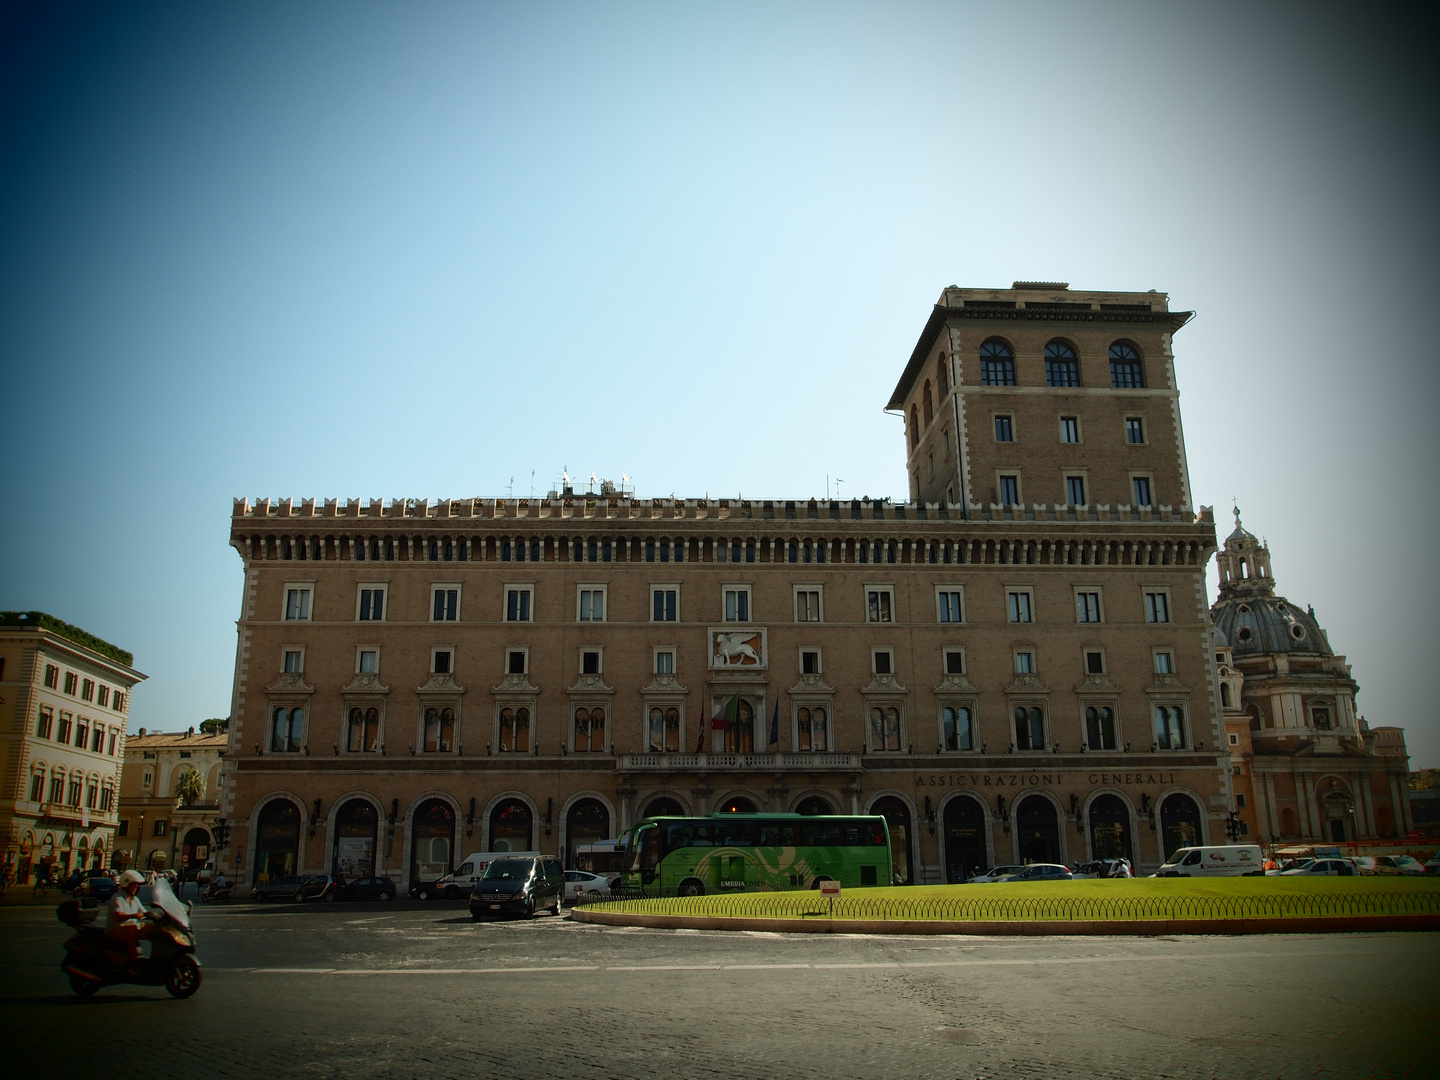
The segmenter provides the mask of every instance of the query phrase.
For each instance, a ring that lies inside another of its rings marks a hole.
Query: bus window
[[[720,844],[727,846],[755,846],[758,839],[758,830],[754,822],[737,821],[715,826],[720,836]]]
[[[869,844],[873,846],[885,846],[888,842],[888,832],[884,825],[870,825],[870,835]]]
[[[758,846],[767,847],[787,847],[796,845],[795,830],[795,825],[785,824],[766,823],[759,826]]]
[[[807,846],[838,846],[841,841],[841,830],[838,824],[822,821],[804,822],[799,828],[803,837],[803,843]]]
[[[655,869],[660,860],[660,830],[656,828],[647,828],[641,832],[637,846],[634,868],[640,870],[643,881],[653,880]]]

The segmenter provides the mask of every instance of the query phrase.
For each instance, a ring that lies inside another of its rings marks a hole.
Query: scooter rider
[[[123,943],[126,947],[131,960],[140,959],[138,941],[148,934],[147,911],[136,895],[145,878],[135,870],[125,870],[118,879],[119,888],[108,903],[108,916],[105,936]]]
[[[223,871],[217,871],[216,875],[207,886],[206,891],[206,895],[209,899],[213,899],[222,892],[229,889],[230,887],[224,876]]]

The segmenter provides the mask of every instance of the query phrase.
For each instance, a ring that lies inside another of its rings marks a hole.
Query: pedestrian
[[[4,866],[0,866],[0,897],[5,896],[9,883],[9,875],[8,868]]]

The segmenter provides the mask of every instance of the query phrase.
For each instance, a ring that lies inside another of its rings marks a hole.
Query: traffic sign
[[[833,899],[841,896],[841,884],[839,881],[827,879],[820,882],[820,893],[821,897]]]

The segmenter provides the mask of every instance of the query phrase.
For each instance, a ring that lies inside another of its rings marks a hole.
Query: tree
[[[224,733],[228,730],[228,718],[209,718],[201,722],[199,726],[199,731],[205,735],[210,735]]]
[[[193,769],[185,769],[177,778],[175,782],[175,794],[181,806],[187,806],[199,801],[203,797],[205,788],[204,780],[199,773]]]

